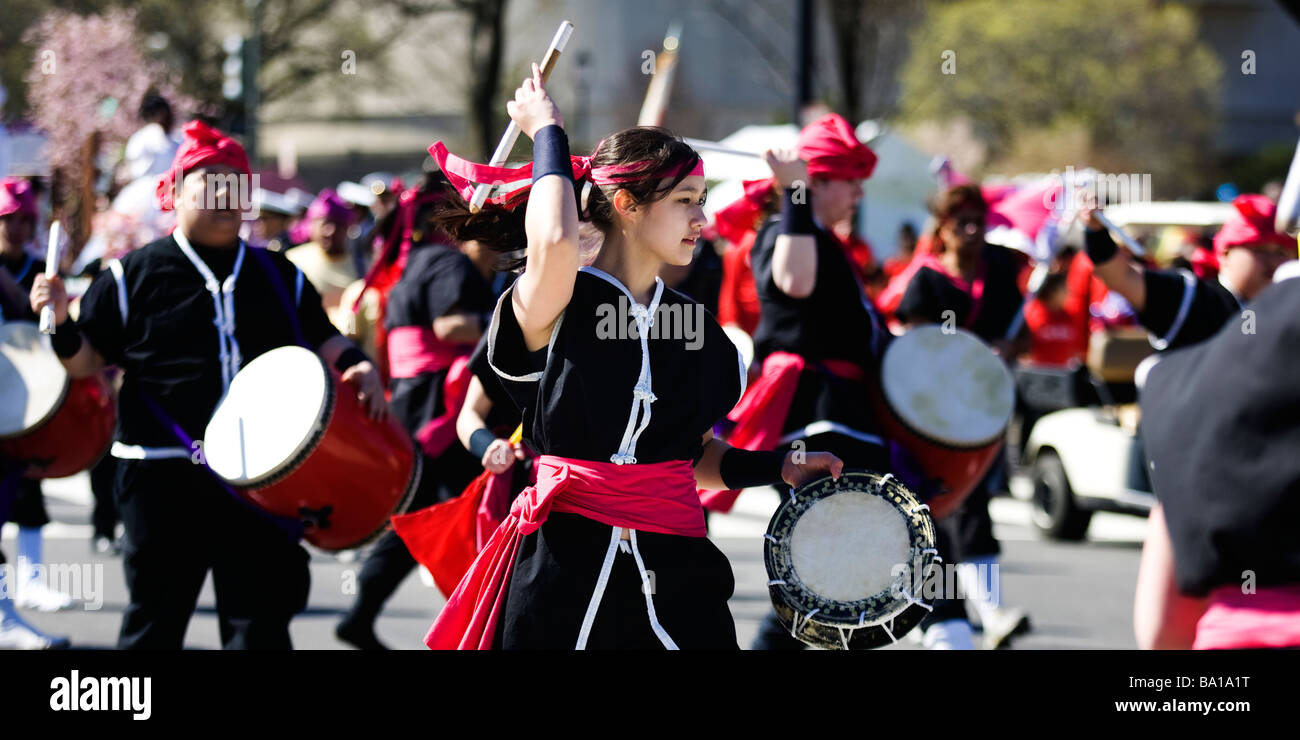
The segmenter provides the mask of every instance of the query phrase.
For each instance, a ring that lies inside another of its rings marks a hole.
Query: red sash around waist
[[[1209,605],[1197,625],[1193,649],[1239,649],[1295,647],[1300,646],[1300,585],[1258,588],[1252,593],[1242,593],[1241,585],[1230,585],[1218,588],[1211,592]]]
[[[624,465],[543,455],[537,459],[537,484],[522,491],[511,505],[509,516],[501,523],[447,602],[424,640],[431,649],[490,649],[521,538],[538,530],[551,512],[574,513],[609,526],[690,537],[706,537],[705,519],[697,494],[692,464],[687,461]]]
[[[448,342],[438,339],[430,326],[403,326],[388,330],[387,345],[390,375],[394,378],[412,378],[424,373],[436,372],[447,369],[455,359],[472,351],[473,347],[465,344]]]
[[[764,359],[761,376],[747,388],[741,399],[726,418],[736,424],[725,440],[734,447],[749,450],[773,450],[779,445],[790,407],[796,391],[800,374],[806,369],[818,369],[840,378],[856,382],[865,381],[865,372],[855,363],[842,360],[825,360],[819,363],[811,363],[801,355],[785,352],[774,352]],[[699,496],[705,508],[716,512],[725,513],[731,510],[740,491],[699,489]]]

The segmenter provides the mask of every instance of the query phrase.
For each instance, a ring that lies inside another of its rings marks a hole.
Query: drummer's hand
[[[1103,211],[1098,205],[1095,194],[1086,191],[1081,194],[1081,205],[1078,211],[1077,217],[1080,222],[1084,224],[1087,229],[1093,231],[1098,231],[1105,228],[1097,215]]]
[[[829,473],[833,479],[838,479],[843,471],[843,461],[833,454],[826,452],[805,452],[793,450],[786,455],[782,470],[782,477],[785,482],[796,488],[807,482],[821,477]],[[798,453],[805,459],[803,463],[794,463],[794,457]]]
[[[29,298],[31,307],[34,312],[39,315],[45,305],[52,305],[54,309],[55,325],[61,324],[67,319],[68,311],[68,301],[66,292],[62,279],[57,276],[48,278],[42,273],[38,273],[35,278]]]
[[[782,189],[795,187],[798,182],[806,183],[808,179],[807,165],[800,157],[797,149],[790,148],[788,149],[770,149],[765,151],[763,155],[765,160],[773,172],[775,180]]]
[[[532,77],[524,80],[515,92],[514,100],[507,102],[507,111],[510,117],[529,138],[533,138],[536,132],[545,126],[554,124],[563,126],[563,121],[559,109],[547,93],[542,80],[539,65],[532,63]]]
[[[497,438],[486,450],[481,461],[485,470],[494,475],[499,475],[509,470],[516,460],[522,460],[524,456],[523,447],[511,444],[508,440]]]
[[[370,361],[363,361],[348,368],[342,375],[342,382],[354,384],[357,389],[357,398],[366,405],[370,419],[381,420],[387,417],[388,410],[383,387],[378,371]]]

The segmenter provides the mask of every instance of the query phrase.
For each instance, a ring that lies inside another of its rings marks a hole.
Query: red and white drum
[[[370,419],[350,388],[345,388],[317,354],[301,347],[280,347],[255,358],[237,373],[206,428],[203,449],[207,464],[218,476],[245,492],[252,501],[273,514],[303,520],[307,542],[326,550],[346,550],[363,544],[387,529],[391,515],[404,512],[418,484],[421,459],[409,434],[392,418],[380,423]]]
[[[881,361],[877,415],[885,432],[911,453],[929,478],[939,480],[945,492],[927,501],[935,518],[941,518],[955,509],[983,478],[1000,452],[1015,405],[1015,381],[1006,365],[978,336],[961,329],[950,330],[937,325],[917,326],[891,342]]]
[[[31,478],[56,478],[70,476],[95,464],[107,451],[112,439],[116,415],[111,389],[101,376],[71,380],[52,349],[49,338],[42,335],[35,323],[19,321],[0,325],[0,454],[28,464],[25,476]]]

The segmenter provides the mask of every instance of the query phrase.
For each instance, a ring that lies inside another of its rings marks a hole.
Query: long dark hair
[[[638,206],[664,199],[690,172],[700,157],[690,146],[667,130],[656,127],[633,127],[611,134],[598,145],[591,162],[592,168],[637,165],[620,176],[628,178],[616,184],[594,185],[585,180],[575,182],[575,200],[579,205],[579,219],[605,234],[614,226],[613,196],[621,189],[627,191]],[[477,214],[472,214],[465,199],[447,185],[448,196],[432,207],[429,222],[458,242],[475,240],[504,255],[498,269],[516,269],[523,266],[526,243],[524,224],[526,196],[509,210],[500,207],[486,206]],[[665,183],[664,173],[676,173]],[[590,184],[584,208],[582,196]]]

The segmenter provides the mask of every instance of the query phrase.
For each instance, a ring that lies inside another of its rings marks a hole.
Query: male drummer
[[[1088,257],[1094,265],[1094,273],[1110,289],[1121,295],[1134,309],[1141,324],[1153,334],[1153,343],[1160,349],[1172,349],[1197,343],[1211,337],[1272,282],[1274,273],[1280,265],[1295,256],[1295,240],[1274,230],[1276,205],[1263,195],[1243,194],[1232,201],[1233,210],[1213,240],[1219,267],[1218,280],[1200,280],[1191,273],[1146,269],[1120,250],[1096,215],[1095,202],[1091,198],[1078,215],[1086,226],[1085,245]]]
[[[43,570],[43,527],[51,521],[47,513],[40,479],[19,478],[15,483],[16,491],[9,517],[18,526],[17,547],[17,577],[12,585],[15,596],[14,601],[19,607],[41,611],[56,611],[69,608],[74,601],[68,595],[50,588],[41,577]],[[29,244],[34,236],[38,213],[32,186],[26,179],[8,177],[0,180],[0,271],[12,279],[25,296],[30,290],[37,275],[45,271],[45,263],[30,253]],[[5,309],[0,301],[0,318],[7,320],[37,321],[38,317],[25,303]]]
[[[756,359],[763,362],[763,374],[732,413],[737,425],[731,441],[740,444],[757,427],[779,427],[780,446],[799,445],[836,454],[849,466],[890,471],[890,454],[869,409],[868,391],[876,360],[890,336],[864,295],[845,247],[830,231],[830,225],[852,218],[862,194],[861,181],[872,174],[877,157],[857,139],[849,123],[839,115],[829,114],[801,130],[795,151],[769,152],[766,156],[782,194],[781,214],[763,224],[757,236],[750,256],[762,315],[754,335]],[[771,611],[761,625],[753,649],[802,649]],[[788,409],[773,401],[788,382],[795,385]],[[716,498],[705,494],[706,506],[724,511],[730,500],[717,507]]]
[[[34,310],[52,304],[58,324],[53,346],[71,375],[83,378],[112,363],[125,369],[113,455],[119,459],[116,493],[126,529],[124,564],[130,596],[117,644],[120,649],[179,649],[207,572],[212,569],[223,647],[227,649],[290,649],[289,619],[305,607],[309,584],[308,557],[290,523],[274,519],[237,496],[203,465],[201,436],[220,397],[242,365],[269,350],[284,345],[308,346],[358,388],[358,395],[376,418],[386,413],[382,388],[372,363],[331,326],[314,286],[282,255],[246,245],[237,237],[241,222],[240,202],[251,196],[249,159],[238,143],[199,121],[189,123],[171,170],[160,180],[157,193],[160,208],[177,211],[176,231],[114,262],[92,280],[75,323],[68,319],[66,295],[61,280],[38,277],[30,299]]]

